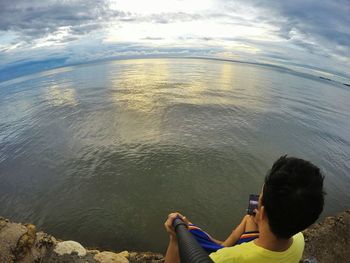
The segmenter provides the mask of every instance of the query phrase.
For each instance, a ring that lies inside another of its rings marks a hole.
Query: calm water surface
[[[218,238],[224,238],[245,213],[248,195],[260,191],[265,173],[275,159],[286,153],[308,159],[320,166],[326,175],[327,202],[323,216],[348,209],[350,200],[350,102],[350,88],[313,77],[307,77],[267,67],[209,60],[183,59],[148,59],[117,61],[58,69],[6,82],[0,84],[0,215],[23,222],[33,222],[41,229],[64,239],[74,239],[88,246],[96,246],[118,250],[150,250],[164,252],[168,239],[163,228],[163,223],[169,211],[178,210]]]

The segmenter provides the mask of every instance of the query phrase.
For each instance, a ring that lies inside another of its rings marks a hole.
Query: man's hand
[[[178,246],[175,229],[174,229],[173,225],[173,221],[177,218],[179,218],[183,220],[188,226],[189,222],[181,213],[175,212],[169,214],[167,219],[164,224],[166,231],[169,233],[170,237],[168,248],[165,257],[165,263],[180,263],[179,249]]]
[[[252,215],[254,223],[258,225],[259,217],[259,213],[258,209],[254,209],[254,214]]]
[[[177,212],[174,212],[169,214],[167,219],[164,224],[166,230],[172,238],[176,238],[176,235],[175,230],[173,226],[173,221],[178,217],[182,219],[188,226],[189,222],[186,217],[181,214]]]

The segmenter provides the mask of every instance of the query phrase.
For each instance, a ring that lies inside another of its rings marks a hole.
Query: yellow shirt
[[[304,248],[304,239],[303,234],[300,232],[293,236],[293,242],[291,246],[286,250],[282,252],[277,252],[268,250],[264,248],[258,246],[254,244],[254,241],[252,241],[231,247],[221,249],[216,252],[210,254],[210,258],[216,263],[233,263],[237,262],[242,263],[278,263],[276,262],[285,263],[295,263],[299,262],[302,256]]]

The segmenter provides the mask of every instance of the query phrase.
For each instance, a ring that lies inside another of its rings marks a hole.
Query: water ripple
[[[349,156],[350,148],[350,90],[338,88],[326,82],[274,70],[270,68],[215,61],[176,59],[151,59],[100,63],[74,67],[30,76],[2,84],[0,90],[0,208],[2,215],[21,221],[31,221],[46,231],[65,239],[75,239],[89,246],[100,246],[117,250],[125,249],[163,251],[166,245],[165,234],[161,233],[164,217],[172,210],[179,210],[220,238],[226,235],[234,222],[238,222],[245,209],[248,194],[259,192],[266,171],[277,157],[286,153],[310,160],[319,165],[326,175],[327,200],[325,214],[333,213],[345,209],[350,200]]]

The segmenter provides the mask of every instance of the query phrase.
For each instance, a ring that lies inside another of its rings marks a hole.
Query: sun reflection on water
[[[170,105],[177,104],[212,105],[235,105],[250,108],[255,108],[262,103],[258,100],[246,100],[241,97],[248,97],[259,98],[264,97],[263,90],[259,86],[257,71],[253,68],[245,69],[244,66],[238,66],[231,63],[217,63],[214,61],[210,63],[203,63],[199,60],[181,61],[161,59],[141,59],[121,62],[115,62],[117,65],[130,63],[133,67],[123,67],[118,75],[111,77],[111,99],[115,104],[124,108],[141,112],[159,112]],[[249,71],[249,78],[241,78],[245,75],[247,70]]]
[[[51,85],[47,90],[46,94],[46,98],[52,106],[77,106],[78,102],[76,98],[76,92],[73,88],[69,87],[61,87],[58,85]]]

